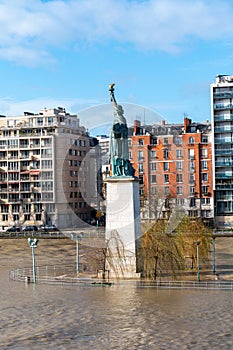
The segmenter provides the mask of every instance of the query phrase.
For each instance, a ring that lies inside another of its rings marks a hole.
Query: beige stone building
[[[67,113],[64,108],[59,107],[54,109],[43,109],[37,114],[25,112],[23,116],[10,117],[0,116],[0,229],[3,230],[7,227],[16,226],[55,224],[58,228],[70,228],[80,226],[89,219],[91,207],[97,205],[92,201],[97,195],[90,192],[90,182],[93,177],[88,169],[93,162],[95,152],[90,144],[90,138],[84,127],[80,126],[78,116]],[[90,149],[92,149],[91,155],[92,161],[90,162]]]

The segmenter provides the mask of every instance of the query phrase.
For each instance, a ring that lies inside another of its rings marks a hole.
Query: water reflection
[[[1,274],[1,296],[1,327],[4,331],[1,335],[1,349],[114,349],[218,349],[223,346],[224,350],[232,349],[232,329],[233,323],[231,314],[232,304],[232,292],[222,291],[176,291],[158,290],[154,288],[141,288],[130,284],[108,287],[59,287],[39,285],[35,288],[31,285],[27,286],[22,283],[8,281],[6,273]]]
[[[16,266],[28,266],[25,261],[32,262],[28,247],[28,256],[25,260],[24,252],[17,251],[17,256],[12,261],[12,256],[0,256],[1,267],[0,272],[1,289],[0,308],[1,312],[0,325],[1,333],[0,338],[1,350],[9,349],[58,350],[67,349],[71,350],[82,349],[86,350],[113,349],[144,349],[167,350],[174,349],[185,350],[231,350],[233,341],[232,331],[233,327],[232,309],[233,291],[189,290],[161,290],[154,288],[142,288],[140,284],[124,283],[110,287],[88,286],[63,286],[35,285],[9,281],[8,274],[10,269]]]

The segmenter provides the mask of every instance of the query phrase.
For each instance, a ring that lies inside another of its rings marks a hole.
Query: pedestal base
[[[141,236],[140,207],[138,179],[131,177],[125,177],[121,178],[117,177],[113,177],[106,180],[107,185],[106,226],[106,237],[108,250],[107,255],[107,269],[109,269],[111,278],[138,278],[141,276],[137,271],[136,242]]]

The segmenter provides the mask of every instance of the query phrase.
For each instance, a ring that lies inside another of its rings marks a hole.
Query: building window
[[[176,164],[176,170],[182,170],[182,162],[181,161],[177,161]]]
[[[175,136],[174,139],[174,143],[177,145],[182,145],[182,138],[180,137]]]
[[[53,125],[53,117],[48,117],[48,125]]]
[[[205,182],[209,181],[208,180],[208,173],[202,173],[201,176],[201,180]]]
[[[182,195],[183,193],[183,187],[181,186],[177,186],[177,195]]]
[[[208,143],[208,136],[206,135],[202,135],[202,143]]]
[[[156,187],[151,187],[151,194],[154,195],[156,194]]]
[[[207,195],[208,193],[208,186],[203,186],[201,187],[202,193],[203,195]]]
[[[27,221],[31,220],[30,219],[30,214],[25,214],[24,216],[24,220]]]
[[[140,197],[143,197],[144,195],[144,190],[145,189],[141,188],[139,190]]]
[[[156,175],[152,175],[151,177],[151,181],[152,183],[156,183]]]
[[[168,138],[166,136],[164,139],[164,144],[168,144]]]
[[[182,183],[183,179],[182,178],[182,174],[177,174],[176,177],[176,182],[178,183]]]
[[[190,159],[194,159],[194,149],[188,149],[188,158]]]
[[[139,145],[142,146],[144,145],[144,139],[143,138],[139,138]]]
[[[189,137],[189,144],[194,144],[194,137]]]
[[[201,169],[204,170],[208,170],[208,162],[206,161],[201,161]]]
[[[195,162],[194,161],[190,161],[189,164],[189,171],[191,172],[195,171]]]
[[[189,174],[189,183],[194,183],[195,181],[195,175],[193,174]]]
[[[167,159],[168,157],[168,149],[164,149],[163,154],[164,158]]]
[[[190,207],[194,207],[196,204],[196,198],[192,197],[190,200]]]
[[[151,152],[151,158],[155,158],[156,156],[156,152],[157,151],[153,150]]]
[[[156,139],[155,137],[151,139],[151,144],[153,145],[157,145],[157,137]]]
[[[47,169],[52,168],[52,160],[42,160],[42,164],[41,165],[42,169]]]
[[[166,174],[164,176],[164,183],[169,183],[169,176],[170,175]]]
[[[129,159],[132,159],[132,152],[130,150],[128,154],[129,154]]]
[[[183,198],[176,198],[176,204],[179,205],[184,205],[185,203],[185,199]]]
[[[144,181],[143,176],[139,176],[139,183],[140,185],[144,184]]]
[[[211,217],[211,211],[209,210],[202,210],[201,213],[202,217]]]
[[[191,186],[190,185],[189,190],[190,195],[194,195],[195,193],[195,186]]]
[[[151,169],[152,171],[156,171],[156,163],[154,162],[152,163],[151,164]]]
[[[40,221],[41,219],[41,214],[36,214],[36,221]]]
[[[191,217],[197,217],[198,215],[198,211],[196,210],[192,210],[188,211],[188,216]]]
[[[201,198],[201,204],[205,205],[209,205],[210,203],[210,198],[208,197],[206,198]]]
[[[201,148],[201,157],[203,158],[207,158],[207,154],[208,156],[207,152],[207,148],[203,148],[202,150]]]
[[[139,163],[138,165],[138,169],[139,173],[142,173],[143,171],[143,163]]]
[[[43,119],[44,118],[41,117],[37,118],[37,122],[38,126],[42,126],[43,124]]]
[[[169,195],[169,187],[167,186],[165,187],[164,188],[164,195],[167,196]]]
[[[182,149],[177,149],[176,152],[176,158],[182,158]]]
[[[169,163],[168,162],[164,162],[164,171],[168,171],[169,169]]]
[[[143,158],[143,151],[138,151],[138,160],[143,160],[144,156]]]
[[[3,214],[2,217],[2,221],[8,221],[8,214]]]

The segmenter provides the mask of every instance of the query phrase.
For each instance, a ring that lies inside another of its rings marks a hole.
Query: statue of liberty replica
[[[112,104],[114,117],[110,135],[109,155],[110,167],[110,175],[106,180],[106,233],[105,233],[107,244],[107,268],[110,274],[110,278],[139,278],[137,271],[136,244],[141,237],[140,207],[139,190],[139,183],[138,178],[134,176],[135,171],[129,160],[128,143],[128,129],[126,119],[124,115],[122,106],[117,104],[114,94],[114,84],[110,84],[109,88],[110,94],[110,100]]]
[[[111,131],[110,138],[110,160],[112,176],[134,176],[135,171],[132,166],[129,160],[128,143],[128,129],[126,120],[123,114],[123,110],[122,106],[117,104],[114,94],[114,84],[110,84],[110,97],[114,112],[114,119]]]

